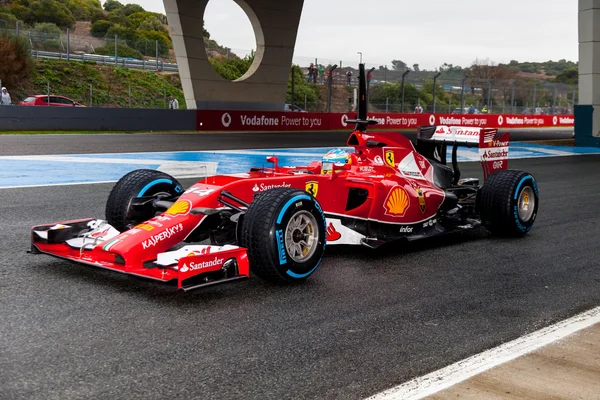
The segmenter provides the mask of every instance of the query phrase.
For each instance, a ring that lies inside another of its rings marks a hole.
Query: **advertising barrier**
[[[320,113],[286,112],[231,111],[198,110],[197,115],[197,129],[207,131],[319,131],[352,129],[352,124],[347,121],[357,118],[356,113]],[[379,121],[375,129],[415,129],[420,126],[438,125],[466,126],[504,129],[515,128],[574,128],[574,115],[542,115],[480,114],[410,114],[370,113],[368,119]]]

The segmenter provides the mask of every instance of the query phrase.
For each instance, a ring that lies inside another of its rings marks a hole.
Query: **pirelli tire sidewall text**
[[[254,274],[264,279],[272,281],[281,281],[302,282],[315,272],[319,265],[326,246],[326,230],[325,217],[318,201],[311,195],[301,190],[289,188],[275,188],[259,194],[250,205],[243,221],[241,246],[247,247],[251,270]],[[300,262],[295,262],[287,251],[285,233],[289,222],[300,213],[309,213],[314,219],[318,238],[314,252],[309,258]]]
[[[483,225],[492,233],[503,236],[523,236],[531,230],[536,220],[539,206],[539,190],[535,178],[528,172],[512,170],[496,171],[489,176],[481,190],[478,201]],[[526,221],[520,218],[518,210],[520,195],[526,191],[533,194],[532,213]]]

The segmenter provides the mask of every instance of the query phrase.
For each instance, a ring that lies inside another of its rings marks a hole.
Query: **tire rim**
[[[529,222],[533,215],[535,209],[536,201],[534,193],[532,187],[525,187],[521,192],[518,199],[518,216],[521,221],[525,222]]]
[[[316,218],[310,213],[306,211],[302,211],[293,215],[287,225],[285,233],[285,244],[287,252],[290,257],[294,262],[299,263],[304,262],[312,257],[317,249],[319,236]]]

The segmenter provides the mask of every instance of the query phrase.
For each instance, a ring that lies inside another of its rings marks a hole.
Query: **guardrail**
[[[179,70],[177,64],[173,63],[166,63],[160,60],[153,59],[147,60],[141,60],[121,57],[107,56],[91,54],[80,54],[44,51],[36,50],[32,50],[32,56],[35,58],[47,59],[64,60],[86,62],[94,62],[98,64],[120,66],[126,68],[168,72],[178,72]]]

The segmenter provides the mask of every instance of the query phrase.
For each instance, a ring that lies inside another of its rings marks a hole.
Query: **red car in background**
[[[19,103],[19,106],[43,106],[66,107],[86,107],[86,106],[68,98],[63,96],[47,95],[36,95],[28,97]]]

